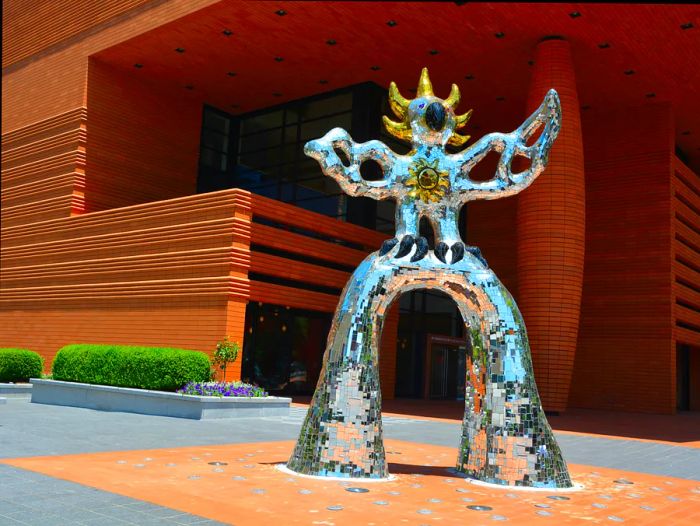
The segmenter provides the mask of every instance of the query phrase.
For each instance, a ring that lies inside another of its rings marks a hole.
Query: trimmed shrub
[[[209,356],[202,352],[181,349],[111,345],[75,344],[63,347],[57,354],[52,365],[53,379],[94,384],[168,391],[173,391],[192,381],[201,382],[209,380],[211,375]]]
[[[30,378],[40,378],[43,370],[43,359],[39,354],[31,350],[11,348],[0,348],[0,382],[15,382],[26,381]]]

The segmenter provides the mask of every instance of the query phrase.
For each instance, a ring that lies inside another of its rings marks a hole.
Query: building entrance
[[[425,289],[408,292],[398,298],[400,311],[397,347],[395,396],[402,398],[429,398],[458,399],[455,385],[451,378],[456,378],[455,368],[459,365],[460,371],[464,371],[464,351],[458,351],[459,347],[465,345],[464,323],[454,301],[446,295],[438,291]],[[434,396],[429,395],[431,384],[437,390]],[[459,373],[463,383],[465,374]],[[444,382],[440,375],[445,371]],[[444,385],[445,393],[441,395],[443,388],[439,385]]]
[[[262,386],[270,393],[289,395],[307,395],[312,394],[320,372],[323,352],[331,321],[331,314],[262,303],[251,303],[246,310],[246,336],[244,340],[242,370],[242,380]]]
[[[468,348],[466,340],[458,338],[452,338],[440,335],[429,335],[428,338],[425,369],[427,373],[425,379],[425,383],[423,397],[427,399],[458,400],[464,400],[465,392],[466,365]]]

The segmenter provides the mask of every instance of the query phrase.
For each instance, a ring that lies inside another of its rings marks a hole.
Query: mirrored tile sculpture
[[[549,90],[541,106],[513,133],[490,133],[459,153],[449,154],[445,145],[460,147],[470,138],[455,131],[467,124],[471,112],[454,114],[461,94],[455,84],[446,100],[435,97],[426,68],[421,75],[415,100],[404,99],[392,82],[388,100],[399,122],[384,118],[385,127],[393,135],[412,144],[410,153],[399,156],[378,140],[357,144],[343,128],[332,129],[323,138],[306,143],[305,153],[318,161],[325,174],[335,179],[347,195],[396,200],[396,235],[361,263],[347,283],[334,316],[318,384],[297,443],[287,467],[300,474],[335,477],[382,479],[388,476],[382,433],[378,351],[384,317],[391,303],[404,293],[416,289],[436,289],[452,297],[460,310],[471,345],[467,359],[465,409],[456,469],[481,481],[503,485],[560,488],[572,486],[568,470],[542,408],[536,386],[524,321],[513,299],[485,261],[478,248],[465,245],[458,233],[459,208],[468,200],[505,198],[526,188],[545,168],[549,151],[560,129],[561,111],[557,92]],[[471,181],[469,173],[491,150],[501,154],[494,178],[484,182]],[[383,168],[384,179],[366,182],[360,175],[360,165],[371,159]],[[436,237],[433,251],[425,238],[419,237],[419,221],[424,216],[431,222]],[[529,159],[529,169],[513,174],[511,161],[518,156]],[[539,128],[543,132],[531,142]]]

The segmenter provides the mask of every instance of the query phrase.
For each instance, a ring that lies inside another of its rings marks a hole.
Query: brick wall
[[[90,212],[158,200],[190,195],[196,192],[202,104],[198,99],[159,90],[92,59],[89,66],[87,97],[89,112],[85,190],[85,211]]]
[[[250,228],[250,193],[238,190],[219,192],[6,228],[2,229],[2,265],[0,308],[0,346],[25,347],[39,352],[46,360],[47,370],[56,351],[68,343],[109,343],[182,347],[210,352],[225,334],[238,341],[243,340],[245,307],[247,302]],[[231,374],[239,375],[237,361]]]
[[[552,148],[546,170],[532,185],[518,196],[517,232],[518,260],[517,264],[519,305],[527,327],[537,385],[545,410],[564,411],[567,405],[578,332],[583,272],[586,222],[585,199],[584,160],[578,98],[573,64],[569,43],[563,40],[545,40],[537,46],[534,69],[528,100],[528,113],[534,111],[541,103],[547,91],[552,88],[558,91],[562,106],[562,126],[558,137]]]
[[[667,413],[675,412],[675,346],[672,333],[671,254],[671,165],[673,153],[673,122],[670,108],[665,105],[651,105],[616,111],[596,112],[592,109],[584,114],[587,219],[585,268],[580,327],[570,402],[572,406],[579,407]]]
[[[3,135],[2,140],[2,226],[10,226],[63,217],[83,212],[84,206],[86,109],[79,108]]]

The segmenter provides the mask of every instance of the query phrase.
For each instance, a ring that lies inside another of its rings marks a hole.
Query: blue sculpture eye
[[[421,103],[419,106],[419,109],[423,109],[425,107],[425,103]]]

